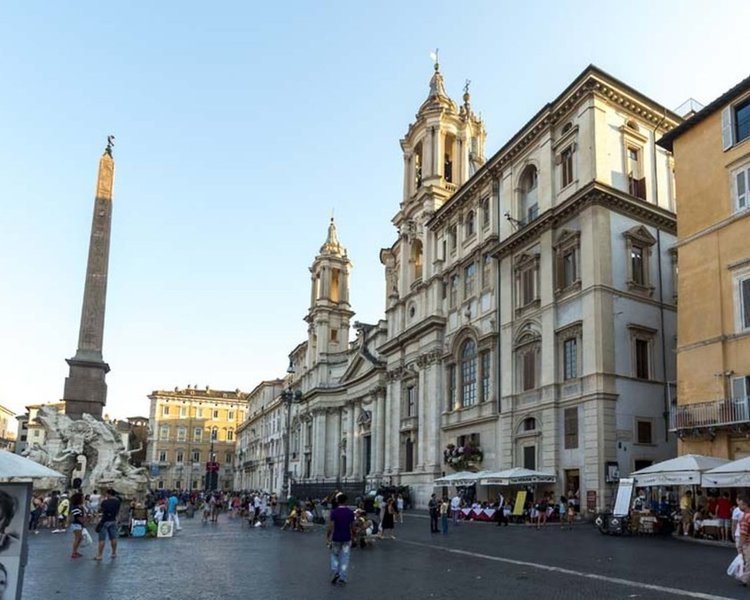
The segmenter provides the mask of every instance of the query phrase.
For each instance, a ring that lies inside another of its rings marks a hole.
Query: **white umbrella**
[[[745,457],[722,465],[703,473],[701,481],[703,487],[750,487],[750,457]]]
[[[481,485],[498,485],[502,486],[519,485],[539,483],[556,483],[556,475],[548,473],[517,467],[516,468],[508,469],[501,471],[485,473],[480,481]]]
[[[466,471],[462,471],[439,478],[434,481],[434,486],[461,486],[476,484],[480,478],[488,472],[486,471],[472,472]]]
[[[65,475],[29,459],[24,457],[4,450],[0,450],[0,480],[7,482],[26,481],[41,478],[65,478]]]
[[[700,485],[702,473],[723,465],[730,461],[725,459],[700,455],[687,454],[655,464],[630,474],[636,481],[638,487],[670,485]]]

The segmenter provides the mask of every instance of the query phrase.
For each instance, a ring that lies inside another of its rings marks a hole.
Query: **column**
[[[377,413],[377,419],[379,435],[378,439],[377,460],[375,464],[376,466],[375,470],[378,474],[382,474],[384,470],[384,463],[386,447],[386,414],[385,405],[386,395],[380,390],[376,391]]]
[[[327,427],[327,414],[325,410],[321,410],[318,417],[318,434],[316,440],[320,449],[317,453],[320,457],[319,468],[317,476],[324,477],[326,476],[326,468],[327,462],[326,457],[328,448],[327,447],[327,441],[326,437]]]
[[[418,429],[416,438],[417,444],[417,453],[415,457],[415,470],[423,472],[426,461],[425,452],[427,446],[428,425],[427,421],[428,413],[426,397],[427,390],[426,387],[426,372],[423,367],[418,374],[418,405],[417,409],[418,419]]]
[[[341,451],[340,442],[342,438],[341,419],[341,409],[335,409],[332,415],[332,429],[330,438],[332,450],[330,476],[338,479],[342,474],[340,471],[340,463]]]
[[[425,437],[426,441],[423,456],[425,470],[431,471],[440,470],[442,457],[441,438],[441,426],[440,422],[442,409],[441,376],[442,371],[438,362],[429,363],[424,375],[425,387],[425,404],[427,413],[424,419],[420,419],[421,426],[425,428]]]
[[[380,426],[381,408],[376,397],[371,405],[372,416],[371,417],[371,471],[372,476],[380,473],[379,467],[382,463],[381,450],[381,440],[384,436],[383,430]]]
[[[352,477],[356,479],[361,479],[360,450],[362,441],[358,431],[357,420],[359,412],[357,404],[353,404],[351,410],[351,426],[352,436],[350,441],[351,449],[351,454],[350,459],[351,465],[350,472]]]

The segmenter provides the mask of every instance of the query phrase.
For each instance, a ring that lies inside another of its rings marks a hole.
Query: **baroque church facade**
[[[608,506],[616,477],[674,455],[675,443],[667,434],[669,383],[675,379],[676,281],[674,190],[671,155],[653,142],[680,122],[680,117],[592,65],[518,131],[492,157],[484,159],[486,131],[465,90],[460,107],[446,93],[442,75],[436,63],[427,98],[401,141],[404,160],[403,196],[393,220],[398,235],[391,246],[380,251],[386,282],[385,318],[374,324],[354,322],[348,291],[351,263],[332,220],[326,240],[312,265],[307,340],[292,351],[286,387],[302,391],[302,401],[290,405],[290,472],[294,482],[366,482],[366,486],[410,485],[415,506],[425,506],[437,477],[462,469],[499,470],[523,466],[555,475],[558,494],[574,490],[593,507]],[[349,342],[350,327],[357,329],[356,340]]]

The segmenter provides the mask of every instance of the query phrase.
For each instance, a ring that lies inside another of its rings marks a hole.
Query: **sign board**
[[[527,492],[524,490],[520,490],[516,495],[515,502],[512,514],[515,516],[519,516],[523,515],[523,511],[526,499]]]
[[[587,507],[588,511],[595,511],[596,509],[597,492],[594,490],[588,490],[586,495]]]
[[[624,516],[629,514],[629,513],[635,479],[631,478],[620,478],[613,513],[616,516]]]
[[[150,476],[155,477],[159,476],[160,472],[160,468],[158,464],[151,464],[150,469]]]
[[[2,483],[0,487],[0,578],[5,579],[4,593],[1,597],[7,599],[21,599],[23,576],[27,556],[26,539],[28,529],[27,524],[29,520],[31,483]]]

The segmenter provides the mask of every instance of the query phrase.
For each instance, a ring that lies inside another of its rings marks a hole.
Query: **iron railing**
[[[750,405],[748,397],[741,397],[737,398],[728,398],[712,401],[682,405],[671,405],[670,410],[670,431],[711,427],[728,426],[750,422]]]

